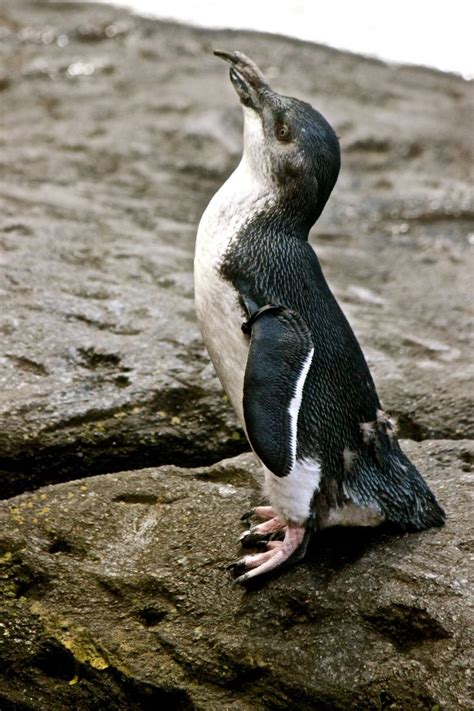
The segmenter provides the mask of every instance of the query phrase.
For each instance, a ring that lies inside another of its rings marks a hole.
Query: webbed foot
[[[269,518],[262,523],[252,527],[242,533],[239,540],[243,547],[251,547],[260,545],[263,542],[283,537],[286,527],[285,522],[275,514],[273,517]],[[268,509],[272,514],[276,513],[269,507],[258,507]]]
[[[280,529],[284,530],[284,538],[280,541],[271,540],[266,545],[266,551],[251,555],[246,555],[238,561],[229,567],[237,577],[235,583],[244,583],[250,579],[269,572],[290,561],[295,562],[304,556],[308,537],[305,526],[295,526],[283,524]]]
[[[258,506],[248,511],[242,515],[240,520],[246,522],[254,516],[259,519],[263,521],[276,517],[277,515],[273,507],[269,506]]]

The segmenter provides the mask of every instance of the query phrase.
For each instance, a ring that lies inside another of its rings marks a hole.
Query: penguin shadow
[[[287,579],[292,575],[300,576],[298,571],[303,568],[309,573],[315,585],[325,585],[334,577],[353,565],[367,554],[383,546],[394,537],[399,537],[405,535],[398,528],[389,524],[383,524],[375,528],[339,526],[319,531],[313,533],[309,541],[303,558],[297,553],[276,569],[263,575],[248,579],[243,586],[248,593],[264,588],[271,581],[281,577]]]
[[[316,532],[310,539],[304,561],[308,564],[311,569],[315,568],[319,571],[324,571],[328,574],[337,573],[354,564],[370,552],[382,546],[395,535],[400,535],[400,530],[387,524],[375,528],[339,526]]]

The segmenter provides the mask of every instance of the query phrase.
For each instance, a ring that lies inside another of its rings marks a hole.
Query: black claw
[[[248,579],[246,573],[245,573],[234,579],[232,584],[235,585],[242,585],[246,583]]]
[[[260,533],[251,531],[240,538],[240,542],[243,548],[252,548],[257,547],[262,544],[262,543],[266,545],[267,541],[269,540],[270,534],[266,533]]]
[[[269,541],[278,540],[282,540],[284,537],[284,531],[280,530],[272,532],[262,533],[251,529],[250,532],[240,538],[241,545],[245,548],[257,548],[266,550],[266,545]]]
[[[254,513],[254,509],[251,509],[243,514],[240,518],[241,521],[246,522],[253,517]]]
[[[248,570],[245,563],[242,559],[227,565],[226,569],[230,571],[234,578],[236,578],[240,576]]]

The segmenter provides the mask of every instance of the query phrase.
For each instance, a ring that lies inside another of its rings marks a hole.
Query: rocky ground
[[[6,562],[4,636],[2,648],[2,691],[8,708],[75,709],[292,709],[296,710],[371,709],[469,709],[470,655],[474,646],[472,592],[469,576],[470,525],[466,462],[474,453],[471,443],[440,440],[405,446],[439,495],[450,516],[447,528],[409,536],[391,536],[365,530],[332,532],[316,539],[305,563],[267,582],[257,582],[247,593],[232,585],[226,567],[237,554],[236,541],[243,528],[237,516],[258,501],[251,475],[257,464],[249,453],[201,469],[181,469],[171,466],[104,475],[46,487],[10,500],[4,508],[0,527],[5,531]]]
[[[472,174],[472,85],[457,77],[419,68],[401,68],[293,40],[241,32],[212,32],[137,18],[107,6],[0,0],[0,487],[8,500],[2,506],[5,597],[0,696],[1,709],[187,708],[206,709],[469,709],[469,569],[468,469],[472,458],[472,395],[469,389],[469,249],[474,241]],[[215,46],[242,50],[256,59],[276,89],[308,100],[326,115],[340,135],[344,163],[338,185],[312,237],[325,272],[361,340],[387,410],[398,416],[406,447],[428,478],[448,512],[447,528],[407,537],[336,531],[315,541],[307,563],[247,592],[231,587],[224,567],[235,558],[240,514],[258,498],[250,455],[210,465],[246,450],[246,443],[209,364],[193,315],[192,258],[196,224],[211,195],[236,164],[241,146],[241,113],[224,65],[210,54]]]

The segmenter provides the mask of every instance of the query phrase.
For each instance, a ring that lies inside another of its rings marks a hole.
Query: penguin
[[[316,253],[308,242],[309,231],[320,215],[337,180],[340,168],[340,149],[337,136],[327,120],[305,101],[281,95],[272,89],[255,63],[242,53],[217,50],[213,53],[230,64],[230,80],[242,104],[244,117],[243,153],[239,165],[211,200],[201,218],[197,232],[195,258],[195,299],[197,316],[203,339],[221,382],[241,422],[250,445],[263,465],[265,504],[250,512],[259,521],[240,536],[243,547],[257,547],[257,552],[245,555],[231,567],[239,584],[302,559],[311,535],[330,526],[377,526],[385,522],[410,532],[444,525],[445,514],[419,472],[399,446],[394,422],[385,414],[360,345],[323,275]]]

